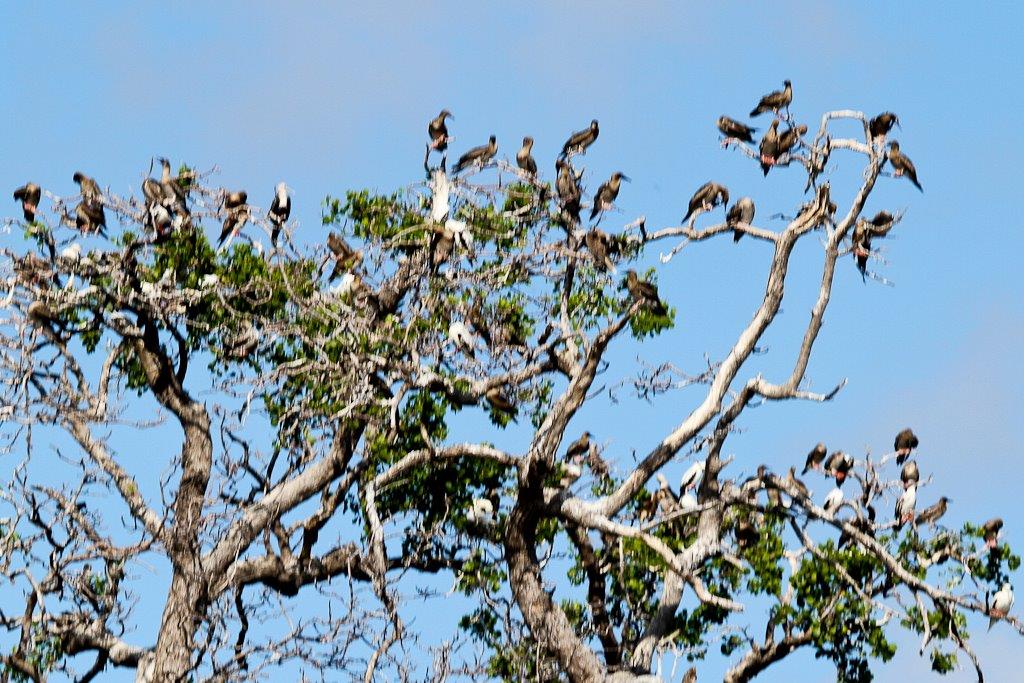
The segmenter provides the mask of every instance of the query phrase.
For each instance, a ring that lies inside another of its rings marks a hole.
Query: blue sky
[[[761,95],[793,79],[795,115],[813,125],[825,109],[894,110],[904,123],[897,136],[918,167],[924,195],[903,180],[882,179],[867,209],[907,210],[877,270],[896,285],[863,284],[851,262],[842,262],[831,306],[808,376],[820,389],[849,376],[850,384],[831,405],[770,405],[748,411],[728,448],[744,472],[764,460],[778,470],[796,462],[818,440],[855,452],[886,452],[896,431],[911,424],[922,439],[921,462],[937,480],[921,497],[926,504],[945,492],[953,498],[949,522],[1004,516],[1010,542],[1021,539],[1019,402],[1024,369],[1017,350],[1024,335],[1024,299],[1018,271],[1024,240],[1018,213],[1024,96],[1018,85],[1024,11],[1018,3],[938,5],[919,3],[715,3],[700,8],[668,3],[364,3],[348,6],[323,3],[174,3],[4,3],[0,8],[0,121],[0,188],[14,188],[30,178],[57,193],[72,194],[71,174],[81,168],[119,192],[135,191],[154,154],[221,171],[215,182],[247,189],[253,202],[268,204],[277,180],[290,183],[301,234],[317,238],[322,197],[360,186],[389,191],[420,179],[426,121],[444,106],[454,111],[455,152],[497,135],[501,154],[511,159],[523,134],[533,135],[541,171],[551,177],[554,155],[569,132],[598,117],[602,136],[586,157],[591,192],[614,169],[632,176],[605,228],[647,215],[649,225],[675,224],[694,188],[712,177],[758,202],[758,222],[801,201],[803,182],[796,169],[779,169],[764,179],[752,163],[719,148],[713,121],[724,112],[741,119]],[[760,299],[769,251],[750,238],[735,246],[727,239],[693,247],[659,271],[662,293],[679,310],[680,326],[668,336],[642,347],[620,345],[614,357],[628,364],[639,354],[691,370],[724,353]],[[591,428],[620,467],[683,416],[699,395],[688,390],[652,406],[632,401],[582,414],[578,429]],[[786,370],[816,287],[820,248],[806,243],[798,252],[782,316],[767,340],[773,352],[755,364],[773,380]],[[974,620],[975,644],[993,681],[1010,678],[1011,650],[1021,646],[1003,626],[986,635],[980,620]],[[804,657],[764,676],[764,680],[831,680],[830,668]],[[876,680],[928,679],[927,666],[908,647]],[[848,200],[858,159],[837,153],[834,195]],[[965,670],[946,680],[970,680]]]

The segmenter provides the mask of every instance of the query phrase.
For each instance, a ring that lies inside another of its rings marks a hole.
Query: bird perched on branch
[[[565,143],[561,152],[559,158],[564,159],[571,153],[576,154],[583,154],[595,142],[599,135],[599,127],[597,119],[593,119],[589,127],[580,131],[574,132]]]
[[[870,119],[869,124],[869,132],[872,140],[874,140],[885,137],[894,125],[900,128],[899,120],[896,114],[886,111]]]
[[[693,213],[699,209],[707,211],[720,204],[724,206],[728,206],[729,196],[729,192],[724,186],[712,181],[709,181],[697,189],[691,198],[688,205],[688,210],[681,221],[685,223],[690,218]]]
[[[531,177],[536,177],[537,173],[537,165],[535,160],[532,155],[532,150],[534,143],[533,137],[525,136],[522,142],[522,146],[517,153],[516,158],[518,167],[527,173]]]
[[[897,522],[897,528],[905,524],[914,520],[914,515],[917,493],[917,484],[915,483],[906,488],[901,496],[898,500],[895,509],[895,515]]]
[[[897,177],[906,176],[923,193],[923,188],[918,180],[915,166],[909,158],[901,151],[898,141],[892,140],[889,145],[888,159],[893,168],[893,175]]]
[[[33,182],[29,182],[14,191],[13,198],[21,202],[24,219],[29,223],[34,222],[36,214],[41,197],[41,187]]]
[[[1003,520],[997,517],[987,520],[982,527],[983,537],[987,548],[991,550],[997,547],[1000,534],[1003,524]]]
[[[73,175],[73,181],[79,185],[83,199],[97,200],[102,195],[99,187],[95,180],[79,171]]]
[[[452,321],[449,326],[448,333],[449,338],[454,344],[457,350],[461,351],[470,358],[475,359],[475,337],[464,322],[460,321]]]
[[[835,451],[825,463],[825,472],[836,479],[837,486],[842,486],[854,464],[853,456],[841,451]]]
[[[793,127],[789,127],[778,137],[778,148],[776,153],[776,157],[780,157],[791,152],[798,142],[801,137],[807,132],[808,127],[802,124]]]
[[[755,117],[769,111],[775,113],[784,108],[788,108],[792,100],[792,85],[790,80],[784,80],[784,89],[780,91],[774,91],[762,97],[757,105],[750,113],[750,117]]]
[[[589,431],[584,431],[581,436],[568,447],[565,458],[567,461],[576,460],[589,453],[591,448],[590,435]]]
[[[786,475],[783,479],[783,487],[787,489],[795,489],[800,498],[809,498],[810,492],[806,485],[801,480],[796,477],[795,471],[795,467],[791,467]]]
[[[428,134],[430,138],[429,150],[436,150],[443,153],[447,148],[449,137],[445,119],[454,118],[450,111],[446,109],[442,109],[438,116],[431,120],[428,125]]]
[[[612,174],[608,181],[602,184],[595,195],[592,209],[590,217],[592,221],[599,213],[611,208],[619,192],[622,179],[631,183],[631,179],[622,173],[617,171]]]
[[[821,470],[821,465],[827,453],[827,446],[820,441],[808,454],[801,474],[806,475],[808,471],[812,469],[817,470]]]
[[[268,217],[272,224],[271,243],[276,246],[280,231],[284,225],[289,219],[292,207],[291,199],[288,193],[288,188],[285,182],[279,182],[276,186],[275,195],[270,206],[268,213]]]
[[[760,159],[760,163],[764,176],[767,176],[779,153],[779,137],[778,128],[779,122],[776,118],[772,122],[762,138],[759,147]]]
[[[651,283],[644,280],[640,280],[637,274],[634,270],[628,270],[627,274],[626,287],[633,299],[641,303],[655,314],[661,316],[667,314],[667,309],[660,300],[656,286]]]
[[[987,611],[990,617],[989,631],[997,621],[1007,616],[1014,602],[1014,597],[1012,586],[1009,582],[1004,582],[999,590],[990,597],[986,596]]]
[[[332,281],[358,263],[362,257],[362,252],[353,250],[340,236],[335,233],[329,233],[327,240],[327,245],[334,259],[334,266],[328,280]]]
[[[823,505],[823,510],[830,515],[834,516],[844,501],[844,495],[841,488],[837,486],[827,495]]]
[[[82,201],[76,206],[76,225],[77,229],[85,233],[94,232],[105,236],[106,219],[103,205],[97,199],[87,199],[83,197]]]
[[[736,243],[742,238],[744,231],[736,226],[740,224],[750,226],[754,218],[756,208],[753,200],[749,197],[744,196],[737,201],[727,212],[726,221],[729,226],[733,228],[733,239]]]
[[[558,173],[556,180],[556,190],[564,212],[568,214],[573,221],[578,223],[580,219],[581,192],[577,178],[570,164],[560,158],[556,163]]]
[[[596,267],[605,272],[615,272],[615,267],[610,257],[610,253],[614,252],[614,247],[608,234],[597,228],[593,228],[588,231],[584,237],[584,243],[591,255]]]
[[[247,193],[243,191],[226,193],[223,202],[223,207],[227,212],[218,241],[218,246],[222,245],[230,235],[239,233],[249,218],[249,208],[247,204]]]
[[[928,524],[933,527],[937,522],[947,511],[948,503],[951,501],[946,496],[942,496],[936,503],[919,513],[917,519],[917,524]]]
[[[706,464],[706,460],[696,460],[684,473],[680,482],[680,489],[683,494],[690,489],[695,488],[700,482],[705,472]]]
[[[919,481],[920,475],[916,461],[911,460],[905,463],[901,471],[901,482],[904,489],[905,489],[912,485],[916,485]]]
[[[495,386],[487,390],[485,394],[485,398],[491,407],[498,412],[506,414],[514,421],[517,411],[515,404],[503,393],[501,387]]]
[[[894,448],[897,458],[897,464],[902,464],[910,455],[913,450],[917,448],[919,444],[919,440],[912,430],[908,427],[900,431],[896,436],[894,442]]]
[[[750,143],[753,143],[753,134],[757,129],[735,120],[727,116],[723,115],[718,118],[717,123],[718,130],[724,135],[723,146],[734,140]]]
[[[496,135],[491,135],[487,144],[472,148],[461,156],[453,168],[452,173],[455,174],[460,172],[470,165],[481,167],[485,166],[496,154],[497,150]]]

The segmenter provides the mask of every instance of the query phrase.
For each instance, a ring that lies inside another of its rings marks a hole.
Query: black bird
[[[630,183],[631,179],[620,172],[614,172],[608,180],[600,186],[594,198],[593,207],[590,216],[592,221],[598,214],[612,206],[619,192],[622,179]]]
[[[590,435],[589,431],[584,431],[582,435],[568,447],[565,459],[568,461],[578,458],[590,452]]]
[[[447,109],[443,109],[428,125],[428,134],[431,140],[429,148],[443,153],[447,148],[449,138],[446,123],[446,118],[454,118]]]
[[[599,127],[597,119],[593,119],[589,127],[580,131],[573,133],[563,146],[560,158],[564,158],[570,153],[582,154],[586,152],[587,148],[595,142],[599,135]]]
[[[801,474],[805,475],[810,469],[820,470],[822,461],[823,461],[827,453],[827,446],[823,443],[819,442],[808,454]]]
[[[584,242],[593,259],[596,267],[604,272],[608,272],[614,270],[614,265],[608,255],[613,251],[610,238],[607,234],[597,228],[593,228],[584,235]]]
[[[753,143],[753,134],[757,129],[723,115],[718,118],[717,123],[718,130],[726,137],[722,144],[727,144],[731,140],[736,140],[749,143]]]
[[[888,159],[893,168],[893,175],[897,177],[902,176],[906,176],[923,193],[923,188],[918,180],[916,170],[913,163],[906,155],[901,152],[899,142],[894,140],[889,143]]]
[[[627,289],[634,300],[640,302],[646,307],[650,308],[653,314],[661,316],[666,315],[667,311],[666,307],[660,299],[656,286],[649,282],[639,279],[635,270],[628,270],[626,285]]]
[[[728,190],[723,186],[714,182],[710,181],[703,185],[694,193],[689,202],[687,214],[682,218],[682,222],[686,222],[695,211],[699,209],[709,210],[719,204],[726,206],[728,205],[729,195]]]
[[[886,111],[869,120],[869,132],[872,140],[885,136],[892,128],[895,124],[899,128],[899,120],[896,114]]]
[[[83,199],[98,199],[101,194],[100,188],[94,179],[86,175],[79,171],[73,175],[73,181],[79,185]]]
[[[361,252],[353,250],[340,236],[335,233],[329,233],[327,240],[327,244],[329,249],[334,257],[335,263],[329,278],[330,282],[334,280],[361,260],[362,256]]]
[[[289,219],[292,206],[287,186],[284,182],[279,182],[276,187],[276,192],[268,212],[268,216],[272,224],[271,243],[276,245],[280,231],[283,226]]]
[[[920,476],[919,469],[915,461],[912,460],[905,463],[901,471],[901,482],[904,489],[919,482]]]
[[[736,538],[738,549],[743,550],[756,544],[760,538],[760,533],[748,517],[739,520],[734,531]]]
[[[894,443],[894,447],[897,457],[897,464],[901,464],[908,458],[912,451],[918,447],[919,441],[917,437],[909,427],[900,431],[895,438]]]
[[[754,219],[755,213],[755,205],[753,201],[750,197],[742,197],[728,210],[726,220],[728,225],[733,228],[733,236],[734,242],[738,242],[742,238],[744,231],[735,226],[741,224],[750,225]]]
[[[757,106],[750,112],[750,116],[754,117],[769,111],[776,112],[781,109],[788,108],[792,100],[792,85],[790,80],[784,80],[784,89],[781,91],[775,91],[761,98]]]
[[[870,538],[874,538],[874,525],[876,514],[875,510],[873,506],[866,506],[867,517],[858,517],[850,522],[851,526]],[[850,544],[853,540],[852,536],[844,529],[839,538],[837,547],[841,549]]]
[[[576,176],[571,166],[563,160],[557,160],[556,165],[558,172],[556,183],[556,190],[564,210],[575,222],[579,222],[581,193]]]
[[[529,136],[524,136],[521,149],[517,153],[516,158],[518,167],[523,170],[531,177],[535,177],[537,173],[537,165],[532,155],[532,148],[534,144],[533,138]]]
[[[98,201],[87,199],[83,199],[76,208],[76,227],[83,232],[96,232],[105,236],[106,219],[103,205]]]
[[[775,118],[763,136],[759,146],[761,167],[765,177],[779,154],[779,138],[778,129],[779,121]]]
[[[495,155],[497,150],[496,136],[490,135],[488,144],[472,148],[460,157],[453,169],[453,174],[458,173],[471,164],[476,165],[481,167],[488,163]]]
[[[13,198],[21,202],[24,218],[28,222],[33,222],[36,214],[41,197],[41,187],[32,182],[28,182],[23,186],[16,189],[13,194]]]

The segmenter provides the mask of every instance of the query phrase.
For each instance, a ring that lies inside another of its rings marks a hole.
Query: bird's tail
[[[743,231],[735,228],[733,230],[733,239],[734,243],[738,243],[743,236]],[[806,467],[802,473],[806,473]]]
[[[916,178],[911,178],[912,183],[923,193],[923,188],[922,186]]]

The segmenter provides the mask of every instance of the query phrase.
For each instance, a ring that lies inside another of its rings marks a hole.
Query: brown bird
[[[497,411],[509,415],[514,421],[517,411],[516,407],[513,402],[506,397],[499,386],[496,386],[486,390],[485,397],[490,406]]]
[[[881,234],[877,229],[881,229],[887,231],[893,224],[895,219],[893,215],[885,210],[880,211],[873,217],[866,222],[870,223],[873,227],[873,231],[876,235]]]
[[[436,150],[443,153],[447,148],[449,137],[445,119],[454,118],[447,109],[443,109],[428,125],[428,134],[431,140],[429,149]]]
[[[805,484],[795,476],[795,467],[791,467],[783,481],[784,487],[788,489],[795,489],[800,498],[805,498],[809,497],[809,490]]]
[[[80,172],[76,172],[73,176],[73,181],[79,185],[83,199],[98,199],[101,195],[100,188],[94,179]]]
[[[594,263],[597,268],[606,272],[614,271],[615,267],[608,254],[612,251],[610,244],[610,237],[598,228],[593,228],[584,236],[584,242],[593,259]]]
[[[681,683],[697,683],[697,671],[695,667],[690,667],[685,673]]]
[[[660,299],[655,285],[644,280],[639,279],[635,270],[628,270],[626,285],[627,289],[634,300],[639,302],[645,307],[650,308],[655,315],[661,316],[666,314],[667,310],[663,303]]]
[[[779,140],[778,127],[779,123],[776,118],[771,124],[763,136],[759,147],[761,167],[764,175],[767,176],[779,153]]]
[[[458,173],[470,165],[474,165],[478,167],[482,167],[488,163],[495,155],[497,150],[496,136],[491,135],[487,144],[472,148],[461,156],[453,168],[453,174]]]
[[[905,463],[901,471],[901,480],[904,489],[919,482],[920,474],[916,461],[911,460]]]
[[[569,153],[582,154],[586,152],[587,148],[595,142],[599,135],[599,127],[597,119],[593,119],[589,127],[580,131],[573,133],[563,146],[560,157],[564,159]]]
[[[733,228],[733,238],[734,242],[738,242],[742,238],[744,231],[735,226],[742,224],[749,226],[753,221],[755,214],[755,206],[753,200],[747,196],[741,198],[728,210],[726,220],[727,224]]]
[[[697,209],[710,210],[715,206],[719,204],[726,206],[728,205],[729,195],[727,188],[715,182],[709,181],[696,190],[691,198],[688,205],[688,210],[682,219],[682,222],[686,222]]]
[[[886,111],[870,119],[869,124],[869,132],[872,140],[882,138],[891,130],[894,125],[900,126],[898,117],[894,113]]]
[[[568,447],[565,458],[568,461],[576,459],[590,452],[590,435],[589,431],[584,431],[582,435]]]
[[[896,435],[894,442],[894,447],[897,457],[897,464],[901,464],[908,458],[912,451],[918,447],[919,441],[917,437],[910,428],[905,428]]]
[[[238,208],[247,203],[247,192],[241,191],[226,193],[223,199],[223,207],[226,209],[233,209]]]
[[[436,272],[439,267],[448,260],[451,255],[454,248],[455,240],[454,233],[447,229],[441,226],[435,226],[432,230],[430,241],[430,263],[432,271]]]
[[[794,127],[789,127],[779,136],[778,143],[778,150],[775,157],[779,157],[790,152],[804,134],[806,134],[808,127],[802,124]]]
[[[24,219],[29,223],[34,222],[36,214],[41,197],[41,187],[32,182],[28,182],[23,186],[16,189],[13,194],[13,198],[21,202]]]
[[[933,528],[937,522],[947,511],[948,503],[951,501],[946,496],[942,496],[936,503],[921,511],[918,515],[917,520],[917,524],[928,524]]]
[[[576,176],[571,166],[561,159],[555,162],[558,172],[556,183],[556,190],[562,205],[562,209],[578,224],[580,218],[580,208],[581,193]]]
[[[808,453],[801,475],[806,475],[808,471],[812,469],[817,470],[821,470],[821,464],[827,453],[827,448],[824,443],[820,442]]]
[[[852,253],[856,260],[858,269],[861,273],[863,277],[866,273],[866,265],[871,252],[871,242],[872,230],[869,226],[868,222],[861,219],[856,224],[851,238],[852,246]]]
[[[916,170],[911,160],[901,151],[898,141],[892,140],[889,145],[888,159],[893,168],[893,175],[897,177],[906,176],[923,193],[923,188],[918,180]]]
[[[997,547],[999,535],[1003,525],[1003,520],[997,517],[987,520],[982,527],[985,542],[987,549],[994,549]]]
[[[337,233],[329,233],[327,240],[327,244],[329,249],[332,253],[335,263],[329,278],[330,282],[334,280],[361,260],[362,256],[361,251],[354,251]]]
[[[83,232],[96,232],[105,236],[106,219],[104,207],[99,201],[84,199],[76,206],[76,225],[77,229]]]
[[[753,143],[753,134],[757,129],[723,115],[718,118],[717,123],[718,130],[726,137],[722,144],[728,144],[729,141],[736,140],[749,143]]]
[[[618,171],[612,174],[608,181],[607,181],[600,186],[594,198],[593,207],[590,215],[591,221],[600,213],[607,209],[611,208],[619,192],[622,180],[631,182],[630,178]]]
[[[781,109],[788,108],[792,100],[792,85],[790,80],[784,80],[784,89],[780,91],[774,91],[762,97],[757,106],[750,112],[750,116],[754,117],[766,112],[777,112]]]
[[[526,135],[523,140],[521,149],[517,153],[516,158],[518,167],[523,170],[531,177],[535,177],[537,173],[537,165],[532,155],[532,150],[534,141],[532,137]]]

